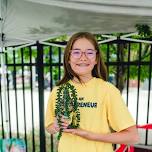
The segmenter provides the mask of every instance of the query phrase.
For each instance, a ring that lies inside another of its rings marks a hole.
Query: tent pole
[[[6,70],[5,59],[5,55],[3,45],[1,45],[0,48],[1,52],[0,50],[1,62],[1,78],[2,94],[2,100],[4,112],[4,132],[6,129],[5,137],[8,138],[9,138],[9,126],[8,107],[7,95],[6,84],[7,83],[6,78]],[[1,41],[2,43],[0,44],[3,44],[3,41]]]
[[[2,93],[1,91],[2,97],[2,107],[3,105],[2,109],[4,109],[3,112],[4,110],[4,114],[2,112],[2,116],[3,114],[4,116],[4,134],[7,139],[9,136],[9,129],[8,108],[7,94],[6,87],[6,73],[5,60],[4,45],[4,35],[3,31],[4,21],[4,13],[3,2],[4,1],[0,0],[0,23],[1,21],[0,31],[1,35],[0,36],[0,55],[1,69],[0,71],[1,79]],[[6,134],[5,132],[6,129]]]

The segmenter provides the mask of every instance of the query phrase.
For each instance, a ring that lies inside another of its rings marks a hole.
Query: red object
[[[114,152],[123,152],[125,149],[126,151],[127,145],[121,144],[121,146]]]
[[[148,129],[152,129],[152,124],[148,124],[144,125],[137,125],[137,128],[140,128],[148,130]]]
[[[128,152],[134,152],[134,146],[130,146],[128,149]]]
[[[134,152],[134,146],[130,145],[121,144],[119,148],[115,150],[115,152]],[[152,124],[147,124],[145,125],[137,125],[137,128],[139,128],[147,130],[152,129]],[[127,150],[128,151],[126,151],[126,150]]]
[[[134,152],[134,146],[132,146],[121,144],[121,145],[115,152]],[[126,151],[126,150],[127,150],[128,151]]]

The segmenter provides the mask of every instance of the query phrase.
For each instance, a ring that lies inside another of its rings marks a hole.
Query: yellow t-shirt
[[[79,105],[80,115],[80,128],[89,131],[96,133],[100,133],[104,134],[109,133],[111,132],[111,128],[116,131],[118,132],[122,130],[131,126],[135,125],[135,123],[128,110],[122,98],[118,89],[111,84],[102,80],[102,79],[97,78],[93,78],[88,82],[84,84],[73,83],[72,81],[68,81],[73,85],[74,85],[77,91]],[[112,152],[113,150],[112,145],[111,143],[107,143],[95,141],[88,140],[83,138],[76,135],[71,134],[67,133],[63,133],[63,134],[59,142],[59,146],[58,148],[59,152]],[[46,118],[45,125],[46,127],[53,123],[55,114],[54,110],[55,108],[56,97],[57,87],[55,87],[52,91],[49,98],[46,114]]]

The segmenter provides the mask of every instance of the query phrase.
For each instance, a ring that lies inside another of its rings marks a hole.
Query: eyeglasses
[[[97,51],[96,50],[88,49],[84,51],[84,52],[78,49],[73,49],[75,50],[71,50],[71,56],[76,59],[82,58],[81,57],[83,53],[84,53],[87,58],[90,59],[97,57],[96,56]]]

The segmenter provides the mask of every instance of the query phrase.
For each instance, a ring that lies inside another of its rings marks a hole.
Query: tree
[[[101,47],[102,52],[104,53],[105,61],[113,62],[117,62],[123,63],[127,61],[128,59],[128,53],[129,43],[119,39],[119,38],[122,34],[123,33],[118,33],[113,35],[117,35],[118,39],[117,39],[116,43],[114,42],[110,44],[109,53],[109,58],[108,60],[106,55],[107,51],[106,44],[102,44]],[[144,43],[143,42],[141,46],[140,43],[135,43],[131,45],[130,52],[130,61],[138,64],[140,57],[140,61],[150,61],[150,44]],[[128,66],[124,64],[121,64],[116,67],[118,68],[114,68],[114,66],[110,66],[109,70],[109,74],[114,74],[116,79],[117,85],[117,86],[121,92],[124,88],[126,83]],[[152,38],[152,33],[149,26],[147,25],[136,25],[136,27],[138,31],[138,35],[136,36],[132,36],[132,38],[140,39],[149,40]],[[147,78],[149,77],[149,67],[147,66],[140,66],[140,80],[143,81]],[[135,79],[137,79],[138,73],[138,66],[130,66],[129,71],[130,69],[130,78]],[[98,35],[97,38],[99,39],[103,39]],[[140,46],[141,48],[141,55],[139,52]]]

